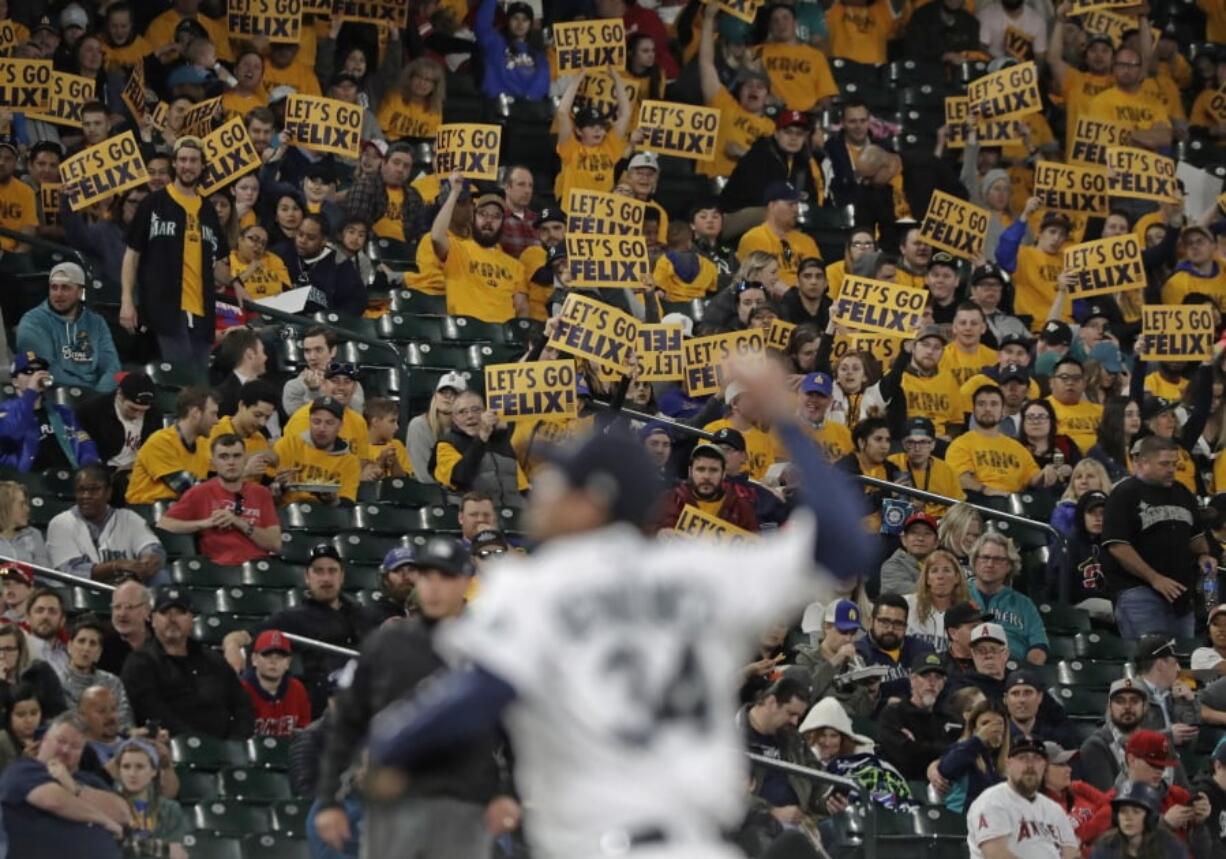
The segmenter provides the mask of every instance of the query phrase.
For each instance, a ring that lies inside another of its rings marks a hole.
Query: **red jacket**
[[[723,491],[723,501],[716,515],[721,519],[746,531],[757,532],[758,526],[753,501],[745,490],[725,480],[722,485]],[[658,527],[662,529],[674,528],[683,508],[688,504],[698,506],[694,498],[690,484],[686,481],[681,483],[665,497],[662,513]]]
[[[254,674],[254,669],[249,668],[241,675],[241,680],[250,700],[255,719],[255,737],[289,737],[311,724],[311,707],[308,693],[302,682],[288,674],[284,676],[275,696],[270,696],[260,685]]]
[[[680,75],[680,68],[669,48],[669,39],[667,29],[659,15],[654,11],[640,6],[634,3],[627,3],[623,19],[625,30],[627,36],[637,33],[642,33],[651,37],[656,49],[656,64],[664,73],[668,80],[674,80]]]
[[[1090,847],[1098,837],[1112,828],[1112,812],[1110,801],[1116,796],[1116,789],[1112,788],[1103,795],[1103,803],[1090,820],[1077,831],[1077,835],[1084,849]],[[1164,814],[1172,806],[1191,804],[1192,798],[1187,790],[1177,785],[1171,785],[1163,798],[1160,814]],[[1173,831],[1181,842],[1187,843],[1187,828]]]
[[[1106,801],[1106,794],[1084,781],[1072,781],[1063,795],[1045,792],[1047,796],[1057,802],[1066,813],[1079,840],[1085,842],[1082,831]]]

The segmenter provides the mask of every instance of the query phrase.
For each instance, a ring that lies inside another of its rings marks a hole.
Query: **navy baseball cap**
[[[723,427],[712,434],[712,443],[719,445],[725,445],[739,452],[745,452],[747,448],[744,436],[741,432],[731,427]]]
[[[423,569],[437,570],[446,574],[456,576],[471,576],[475,571],[469,551],[456,539],[444,536],[435,536],[428,539],[416,554],[416,565]]]
[[[823,622],[832,623],[839,632],[854,632],[862,629],[861,618],[861,610],[857,604],[849,600],[839,600],[826,608]]]
[[[659,433],[663,434],[671,439],[671,434],[667,425],[660,421],[653,421],[648,423],[639,430],[638,435],[640,439],[644,441],[652,435]]]
[[[801,392],[807,394],[812,393],[822,395],[828,397],[832,397],[833,387],[833,381],[829,374],[822,372],[815,372],[805,376],[801,383]]]
[[[389,551],[385,556],[381,566],[382,572],[387,573],[404,566],[417,566],[418,564],[415,548],[410,546],[398,546]]]
[[[47,360],[39,356],[34,351],[24,351],[15,354],[10,367],[10,375],[14,376],[23,374],[49,370],[49,364]]]
[[[348,362],[342,362],[332,361],[327,367],[324,374],[324,378],[332,378],[340,376],[344,376],[354,380],[359,379],[361,374],[360,369],[356,364]]]
[[[308,565],[321,558],[330,558],[340,563],[344,563],[340,554],[333,544],[326,542],[322,542],[312,547],[308,556]]]
[[[557,223],[566,224],[566,214],[559,209],[552,207],[546,207],[541,210],[537,222],[538,226],[547,223]]]
[[[558,446],[547,452],[546,458],[561,474],[572,488],[591,493],[599,498],[608,508],[610,519],[644,526],[655,520],[655,509],[662,490],[658,469],[648,456],[642,444],[632,438],[619,433],[605,433],[592,435],[576,445]],[[713,448],[718,456],[722,457],[717,448]]]
[[[921,416],[917,416],[908,420],[903,436],[903,440],[915,437],[922,437],[935,440],[936,436],[934,423],[929,419]]]
[[[189,613],[195,613],[194,603],[190,590],[173,586],[160,588],[157,592],[154,605],[154,612],[162,612],[173,607],[178,608]]]
[[[317,398],[311,402],[310,413],[322,410],[330,413],[338,419],[343,419],[345,410],[345,406],[340,401],[327,396]]]
[[[791,202],[799,202],[801,198],[800,194],[794,186],[787,182],[779,181],[771,183],[766,187],[763,198],[763,204],[768,205],[773,202],[781,200]]]

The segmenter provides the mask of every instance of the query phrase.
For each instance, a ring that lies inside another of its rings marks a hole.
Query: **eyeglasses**
[[[1002,564],[1009,563],[1010,559],[1006,556],[986,555],[977,555],[976,562],[981,561],[993,564]]]
[[[1053,375],[1052,378],[1059,380],[1066,383],[1073,383],[1083,381],[1085,375],[1079,374],[1074,374],[1062,373]]]
[[[1141,68],[1142,63],[1138,62],[1132,62],[1118,61],[1113,62],[1115,67],[1130,68]]]
[[[876,247],[876,242],[869,240],[859,240],[850,242],[850,246],[854,248],[866,248],[870,249]]]
[[[1029,414],[1024,417],[1025,422],[1031,423],[1050,422],[1050,416],[1044,413],[1036,413],[1034,414]]]
[[[483,412],[483,408],[480,406],[472,406],[470,407],[454,410],[453,411],[454,414],[466,416],[469,415],[479,415]]]
[[[476,557],[483,560],[487,558],[500,556],[505,554],[507,550],[504,548],[494,548],[490,549],[483,549],[476,552]]]

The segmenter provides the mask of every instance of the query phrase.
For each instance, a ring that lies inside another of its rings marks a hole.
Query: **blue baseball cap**
[[[812,393],[824,395],[828,398],[832,396],[833,388],[833,381],[829,374],[821,372],[815,372],[805,376],[801,384],[801,391],[807,394]]]
[[[14,376],[26,373],[32,373],[40,370],[45,371],[49,370],[49,364],[47,360],[39,356],[34,351],[23,351],[15,354],[10,369],[10,375]]]
[[[762,204],[767,205],[773,202],[782,200],[790,202],[799,202],[801,198],[800,194],[794,186],[787,182],[777,181],[768,185],[765,190]]]
[[[1124,368],[1122,356],[1118,346],[1113,342],[1104,340],[1095,344],[1088,357],[1106,371],[1115,374],[1122,372]]]
[[[381,566],[381,572],[386,573],[407,565],[418,566],[415,547],[408,546],[397,546],[386,554]]]
[[[658,433],[662,433],[671,439],[671,435],[668,428],[663,422],[657,421],[653,421],[648,423],[640,429],[638,434],[640,440],[644,441],[651,436]]]
[[[841,632],[854,632],[862,629],[860,618],[861,614],[860,608],[856,603],[844,599],[836,602],[827,607],[824,618],[825,622],[833,624]]]

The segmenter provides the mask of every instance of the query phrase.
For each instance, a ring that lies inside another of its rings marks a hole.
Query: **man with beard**
[[[900,773],[909,780],[925,780],[928,768],[934,760],[938,760],[956,739],[956,735],[950,733],[957,728],[945,715],[935,710],[935,705],[946,682],[947,676],[943,660],[936,653],[922,653],[913,660],[909,679],[910,697],[888,705],[881,711],[878,734],[881,756],[897,767]]]
[[[1097,729],[1080,745],[1081,772],[1088,783],[1102,791],[1110,789],[1119,779],[1125,746],[1129,738],[1140,729],[1146,719],[1149,705],[1148,693],[1140,682],[1133,678],[1120,678],[1112,683],[1109,690],[1105,724]],[[1187,786],[1188,780],[1181,763],[1173,767],[1173,782]]]
[[[1057,10],[1057,20],[1052,29],[1047,52],[1047,62],[1052,75],[1055,90],[1063,95],[1067,115],[1066,125],[1068,146],[1071,151],[1078,118],[1088,110],[1091,100],[1099,93],[1111,87],[1115,83],[1112,74],[1113,50],[1114,44],[1111,36],[1105,33],[1087,34],[1083,52],[1084,70],[1068,64],[1065,57],[1065,30],[1069,19],[1067,15],[1069,10],[1062,7]]]
[[[559,208],[548,207],[541,210],[533,226],[540,243],[526,247],[518,258],[524,272],[513,299],[517,315],[543,321],[549,318],[549,302],[554,292],[554,278],[552,268],[547,266],[549,255],[553,248],[563,246],[566,229],[566,217]],[[505,250],[507,242],[504,236],[502,243]]]
[[[905,634],[909,607],[903,597],[897,594],[883,594],[873,606],[867,635],[856,642],[856,653],[862,657],[866,665],[884,665],[889,670],[880,687],[880,703],[884,704],[904,700],[910,696],[909,678],[912,665],[920,655],[931,651],[930,647],[919,638]]]
[[[955,472],[965,490],[987,496],[1006,496],[1032,486],[1046,486],[1055,482],[1054,465],[1040,469],[1029,451],[1017,441],[1002,434],[999,429],[1004,406],[1004,394],[998,386],[987,384],[975,391],[973,398],[973,427],[950,444],[946,453],[946,461]]]
[[[111,333],[104,319],[83,304],[86,279],[84,270],[75,262],[63,262],[54,266],[49,275],[49,292],[47,300],[22,316],[17,330],[16,347],[19,351],[31,351],[48,358],[50,371],[61,385],[76,385],[100,392],[114,391],[120,363]]]
[[[27,603],[25,627],[27,634],[27,643],[31,659],[45,661],[58,671],[67,664],[65,619],[66,615],[63,599],[59,592],[41,586],[30,593]]]
[[[1049,20],[1023,0],[1001,0],[1001,4],[993,4],[977,11],[980,24],[980,39],[994,59],[1010,57],[1018,61],[1031,60],[1046,52]]]
[[[317,503],[351,505],[355,503],[362,465],[350,444],[340,437],[347,406],[334,398],[325,396],[314,400],[308,407],[308,428],[296,434],[282,436],[274,447],[278,465],[277,475],[271,488],[282,504],[304,501]],[[309,489],[294,486],[306,484]],[[336,487],[327,491],[323,486]]]
[[[960,396],[956,380],[951,373],[940,369],[941,358],[949,337],[941,325],[931,324],[922,328],[914,340],[904,346],[889,374],[869,390],[861,410],[890,406],[900,395],[905,401],[906,418],[925,417],[932,421],[940,439],[948,439],[952,434],[952,427],[961,423]]]
[[[752,252],[761,251],[770,254],[779,265],[779,285],[786,287],[797,286],[800,261],[810,258],[821,259],[821,253],[813,239],[796,229],[799,212],[800,192],[787,182],[775,182],[766,187],[763,197],[765,216],[763,222],[743,235],[737,247],[737,257],[743,260]]]
[[[339,260],[333,248],[327,245],[328,228],[326,219],[320,214],[306,213],[295,235],[292,253],[282,247],[277,254],[282,255],[293,287],[312,287],[307,304],[350,316],[360,317],[367,309],[367,289],[353,260]]]
[[[1055,801],[1040,793],[1047,761],[1045,746],[1034,738],[1024,737],[1010,744],[1006,770],[1006,780],[983,791],[971,805],[967,815],[968,841],[971,859],[997,859],[1001,857],[1024,857],[1028,859],[1073,859],[1079,855],[1079,843],[1067,815]],[[1106,810],[1110,819],[1110,806]]]
[[[196,191],[204,167],[201,140],[186,136],[178,138],[173,148],[175,179],[163,189],[150,194],[142,201],[128,229],[122,268],[122,297],[119,323],[133,335],[138,327],[138,303],[143,324],[156,334],[162,359],[203,376],[207,368],[215,327],[215,286],[230,284],[227,240],[213,206],[205,204]]]
[[[900,260],[895,278],[896,283],[921,288],[925,286],[934,249],[923,240],[921,228],[917,223],[906,228],[900,246]],[[947,264],[946,268],[952,270],[952,266]]]
[[[200,387],[182,389],[176,397],[176,422],[152,434],[138,451],[125,497],[128,504],[150,504],[160,500],[170,500],[178,497],[197,482],[206,478],[209,470],[208,437],[217,420],[217,405],[209,389]]]
[[[687,479],[666,495],[658,527],[662,529],[673,529],[686,506],[693,506],[743,530],[757,532],[758,526],[752,500],[725,479],[726,461],[723,452],[712,443],[699,443],[691,452]]]
[[[398,546],[387,553],[381,565],[380,592],[379,598],[365,607],[368,623],[374,628],[393,618],[405,618],[409,613],[409,603],[420,573],[416,555],[416,549],[412,546]]]
[[[505,322],[516,315],[514,297],[523,280],[523,266],[499,247],[506,205],[501,195],[490,193],[481,195],[474,201],[472,237],[459,237],[449,231],[452,215],[465,187],[464,179],[459,172],[453,172],[449,178],[449,187],[446,198],[434,220],[431,230],[431,239],[436,257],[441,262],[446,286],[447,310],[449,314],[470,316],[488,322]]]

